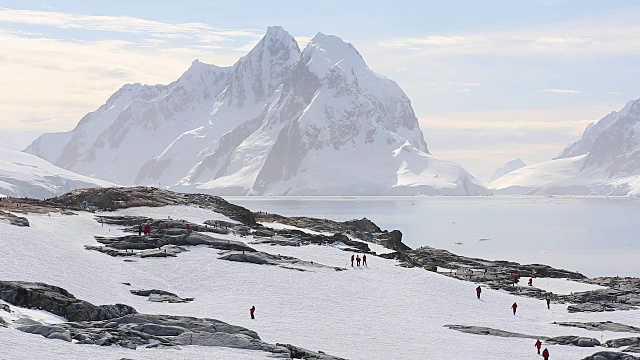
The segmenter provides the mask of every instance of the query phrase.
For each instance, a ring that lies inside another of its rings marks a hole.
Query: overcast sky
[[[258,1],[68,1],[0,0],[0,131],[64,131],[72,129],[83,115],[97,108],[126,82],[171,83],[197,58],[204,62],[223,66],[231,65],[260,39],[268,25],[281,25],[296,37],[302,48],[316,32],[337,35],[355,45],[373,70],[398,82],[411,100],[432,154],[458,162],[484,182],[498,166],[518,156],[528,163],[548,160],[560,152],[568,142],[577,140],[587,125],[620,108],[629,100],[639,98],[640,8],[635,1],[566,0],[404,1]]]

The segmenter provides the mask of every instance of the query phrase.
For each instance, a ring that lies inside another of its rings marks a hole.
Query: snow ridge
[[[556,159],[522,168],[493,181],[488,186],[497,193],[521,194],[574,195],[610,195],[615,196],[640,195],[640,99],[629,101],[620,111],[610,113],[595,124],[590,124],[585,130],[581,139],[568,145]]]

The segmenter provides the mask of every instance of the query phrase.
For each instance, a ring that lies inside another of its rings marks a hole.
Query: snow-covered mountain
[[[115,186],[114,184],[80,175],[71,172],[57,167],[38,157],[8,148],[0,147],[0,196],[43,198],[48,198],[58,196],[78,188]]]
[[[595,124],[590,124],[585,130],[581,139],[568,145],[558,157],[550,161],[524,167],[491,182],[488,187],[499,193],[559,194],[564,195],[640,195],[640,99],[628,102],[620,111],[610,113]]]
[[[495,170],[490,179],[490,182],[499,178],[513,171],[521,168],[527,166],[520,158],[519,158],[508,161],[506,164],[501,167]]]
[[[230,195],[336,195],[429,194],[468,195],[489,194],[488,190],[459,165],[435,157],[430,154],[409,99],[396,83],[370,70],[357,50],[337,37],[318,33],[302,52],[293,37],[280,27],[270,27],[261,41],[232,67],[222,68],[197,61],[173,84],[152,86],[137,84],[125,85],[97,110],[85,116],[72,132],[45,134],[31,144],[26,151],[48,160],[65,169],[126,185],[139,184],[172,186],[184,191],[201,191]]]

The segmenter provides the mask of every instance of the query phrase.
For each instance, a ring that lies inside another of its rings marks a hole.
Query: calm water
[[[462,255],[494,259],[510,260],[526,263],[542,263],[577,271],[589,276],[619,275],[624,276],[640,276],[640,201],[629,199],[591,198],[515,198],[425,197],[421,198],[357,197],[344,198],[330,197],[297,197],[291,198],[255,197],[227,198],[232,202],[256,211],[260,210],[287,216],[309,216],[343,221],[358,218],[367,217],[384,229],[400,229],[404,235],[404,242],[413,248],[425,245],[449,250]]]

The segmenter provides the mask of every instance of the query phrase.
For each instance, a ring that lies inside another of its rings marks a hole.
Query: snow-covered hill
[[[489,181],[493,181],[513,171],[524,167],[527,166],[520,158],[516,158],[518,159],[511,160],[506,163],[501,167],[495,170],[491,177]]]
[[[100,187],[115,186],[108,182],[79,175],[57,167],[35,156],[11,149],[0,147],[0,195],[15,197],[48,198],[61,195],[77,188]]]
[[[619,196],[640,194],[640,99],[628,102],[620,111],[611,113],[597,122],[588,126],[580,140],[568,145],[556,159],[538,164],[530,165],[493,181],[487,186],[497,193],[516,193],[570,195],[610,195]]]
[[[282,246],[253,243],[259,236],[218,235],[222,238],[245,243],[261,251],[275,253],[346,269],[342,271],[327,268],[299,271],[283,267],[234,262],[219,259],[223,251],[205,246],[194,247],[176,257],[159,258],[115,257],[85,249],[85,245],[99,245],[94,236],[124,236],[126,227],[99,223],[92,213],[79,212],[77,216],[27,214],[31,227],[18,227],[0,222],[0,263],[5,279],[40,282],[61,286],[79,298],[97,304],[123,303],[133,306],[141,313],[170,314],[217,319],[257,331],[264,341],[290,343],[350,359],[540,359],[533,346],[535,339],[468,334],[455,331],[443,326],[449,324],[484,326],[522,334],[552,336],[571,335],[607,339],[638,336],[632,333],[619,333],[562,327],[553,322],[572,321],[611,321],[635,325],[640,317],[639,310],[592,313],[568,313],[566,304],[553,303],[549,311],[542,300],[519,296],[485,287],[480,301],[475,296],[476,285],[417,267],[409,268],[398,266],[399,262],[370,255],[367,267],[351,267],[346,264],[351,253],[330,245]],[[186,346],[154,349],[142,347],[132,350],[117,346],[84,345],[51,339],[0,327],[3,354],[12,359],[263,359],[274,359],[268,353],[216,347]],[[109,214],[181,219],[201,224],[205,219],[219,219],[221,214],[202,208],[181,206],[154,208],[132,208]],[[156,303],[130,293],[130,289],[163,289],[196,299],[187,303]],[[599,349],[546,344],[554,359],[579,360],[594,353]],[[559,293],[586,290],[578,283],[558,279],[550,284]],[[512,314],[510,307],[515,300],[519,305],[517,317]],[[256,320],[249,319],[248,310],[255,304]],[[373,251],[385,251],[379,246],[369,244]],[[549,284],[546,279],[538,278],[536,284]]]
[[[125,85],[102,106],[82,119],[75,129],[67,133],[45,134],[31,144],[26,151],[46,159],[63,168],[122,184],[167,185],[185,191],[196,191],[230,195],[412,195],[416,194],[485,195],[491,193],[459,165],[430,155],[409,99],[396,83],[370,70],[357,50],[337,37],[318,33],[302,52],[293,37],[280,27],[270,27],[261,41],[232,67],[223,68],[196,62],[173,84],[151,86],[136,84]]]

